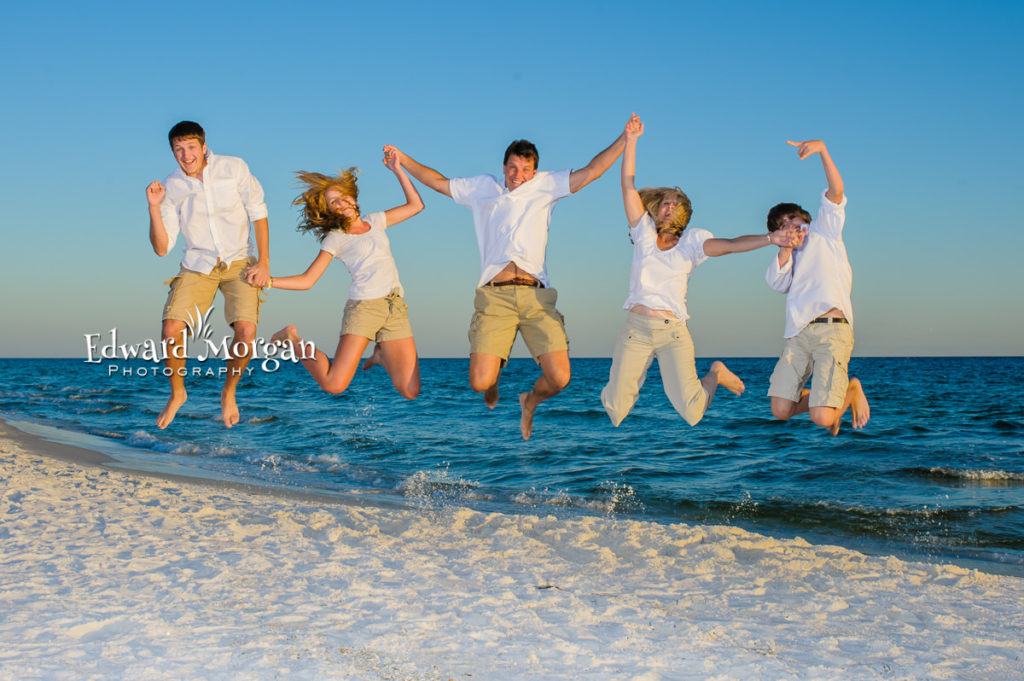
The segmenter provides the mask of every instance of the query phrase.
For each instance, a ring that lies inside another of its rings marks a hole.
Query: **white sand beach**
[[[496,680],[551,679],[822,679],[938,679],[1007,680],[1024,678],[1024,580],[951,566],[914,563],[794,540],[781,541],[730,527],[671,525],[592,517],[567,520],[546,516],[486,514],[462,508],[403,510],[363,507],[123,472],[102,466],[102,456],[40,440],[0,423],[0,678],[13,680],[364,679]]]

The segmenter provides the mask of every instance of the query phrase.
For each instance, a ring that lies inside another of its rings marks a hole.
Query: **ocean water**
[[[129,467],[235,480],[439,512],[456,505],[487,511],[568,516],[594,514],[670,523],[735,525],[773,536],[792,537],[917,560],[959,563],[988,571],[1024,575],[1024,360],[1016,358],[853,358],[850,374],[862,378],[873,413],[867,428],[853,432],[847,419],[841,434],[833,438],[802,416],[785,423],[772,420],[765,392],[775,358],[729,359],[726,363],[746,381],[747,392],[739,398],[721,389],[703,421],[693,429],[680,420],[664,395],[655,363],[633,412],[619,428],[612,428],[598,400],[611,362],[607,359],[573,359],[573,382],[563,394],[539,406],[531,441],[520,439],[517,394],[531,386],[539,371],[531,360],[513,359],[503,373],[500,404],[491,412],[467,386],[468,359],[421,359],[422,395],[413,402],[398,397],[383,369],[358,373],[347,393],[334,397],[321,392],[302,367],[288,363],[269,373],[254,362],[238,389],[242,423],[229,431],[219,420],[220,360],[189,363],[204,374],[188,378],[189,399],[167,431],[157,430],[154,422],[168,395],[167,380],[142,360],[88,363],[81,359],[0,359],[0,418],[46,436],[104,451]],[[711,360],[697,360],[699,373],[706,370]]]

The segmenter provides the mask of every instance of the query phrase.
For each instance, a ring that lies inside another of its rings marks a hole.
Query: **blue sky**
[[[149,248],[144,187],[174,169],[165,131],[181,118],[203,123],[213,152],[244,157],[264,187],[270,214],[272,275],[300,273],[318,252],[316,241],[295,231],[293,171],[360,166],[363,210],[387,209],[401,200],[400,188],[380,162],[382,144],[392,143],[450,176],[500,172],[501,154],[511,138],[526,137],[539,145],[543,170],[581,166],[614,139],[633,110],[647,123],[638,154],[638,184],[683,186],[695,204],[693,224],[725,237],[764,231],[764,213],[781,199],[815,206],[824,182],[818,160],[799,162],[785,139],[823,138],[844,176],[848,197],[846,240],[853,267],[858,355],[1024,355],[1024,235],[1015,206],[1020,180],[1024,6],[1019,3],[717,3],[488,3],[465,9],[454,3],[335,3],[302,8],[251,3],[56,3],[43,1],[5,9],[0,28],[2,111],[0,295],[0,356],[85,356],[84,334],[117,330],[123,342],[157,336],[166,280],[176,272],[181,248],[160,259]],[[576,356],[608,356],[621,323],[631,260],[615,165],[604,177],[555,208],[547,264]],[[390,232],[422,356],[466,356],[466,334],[479,262],[469,211],[422,187],[427,210]],[[769,249],[709,260],[693,275],[688,300],[698,356],[775,356],[782,346],[783,298],[763,284]],[[261,336],[291,322],[319,345],[334,347],[348,283],[344,267],[336,263],[311,292],[272,291],[262,313]]]

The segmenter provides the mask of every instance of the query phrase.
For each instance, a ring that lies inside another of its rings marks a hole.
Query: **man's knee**
[[[570,382],[571,378],[571,370],[567,363],[565,366],[560,365],[548,366],[543,367],[543,374],[552,387],[560,392],[566,388]]]
[[[771,410],[774,418],[779,420],[786,421],[794,415],[796,407],[796,403],[780,398],[773,397],[771,400]]]
[[[830,407],[814,407],[809,410],[809,416],[812,422],[820,427],[831,428],[835,422],[837,409]]]
[[[162,339],[174,339],[180,337],[182,333],[187,327],[184,321],[172,319],[165,319],[162,323]]]
[[[247,343],[253,341],[255,338],[257,326],[255,323],[246,321],[237,321],[232,324],[234,335],[234,340]]]

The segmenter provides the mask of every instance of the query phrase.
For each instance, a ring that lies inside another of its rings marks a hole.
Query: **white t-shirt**
[[[629,295],[623,307],[628,310],[637,305],[644,305],[651,309],[668,310],[684,321],[689,318],[686,307],[686,297],[689,278],[696,267],[707,259],[703,246],[705,241],[713,237],[712,233],[706,230],[691,227],[684,230],[675,246],[662,252],[657,245],[657,230],[650,213],[645,213],[636,226],[630,229],[630,235],[634,243]]]
[[[842,311],[852,327],[853,317],[851,296],[852,286],[852,271],[842,237],[847,199],[845,193],[839,205],[833,203],[825,196],[827,189],[822,194],[819,211],[808,227],[808,233],[802,246],[793,250],[790,259],[780,269],[777,256],[773,257],[766,273],[766,281],[776,292],[787,293],[785,338],[794,337],[812,320],[834,307]]]
[[[452,197],[457,203],[471,208],[480,252],[482,273],[478,286],[487,283],[511,261],[549,287],[549,283],[545,262],[546,245],[551,215],[555,202],[571,193],[569,183],[570,169],[554,172],[537,172],[533,178],[512,191],[507,190],[496,177],[488,175],[465,178],[452,178],[449,185]]]
[[[386,231],[386,218],[384,212],[374,212],[361,217],[370,225],[370,230],[362,234],[352,234],[337,230],[330,232],[321,243],[321,250],[326,251],[345,264],[351,277],[351,283],[348,295],[349,299],[364,300],[385,297],[396,289],[399,295],[404,295]]]
[[[183,235],[186,244],[181,265],[186,269],[209,274],[219,261],[229,263],[252,256],[255,252],[250,233],[250,223],[268,216],[262,188],[242,158],[215,155],[208,152],[202,181],[188,176],[179,168],[164,179],[166,193],[160,207],[161,215],[169,242],[168,250],[174,246],[179,232]]]

